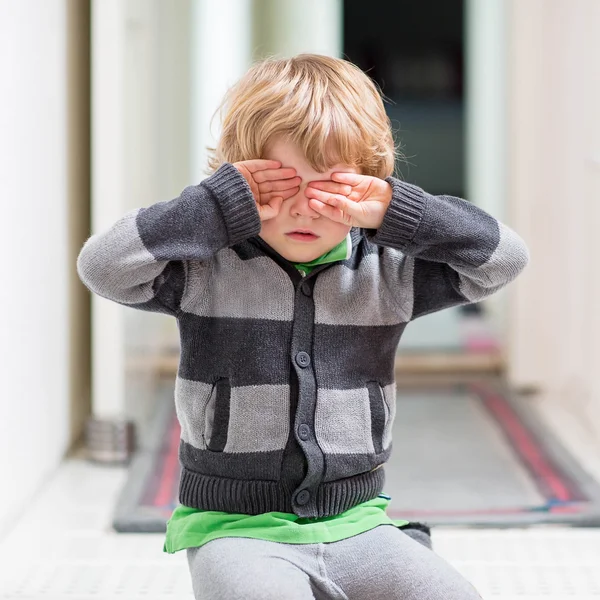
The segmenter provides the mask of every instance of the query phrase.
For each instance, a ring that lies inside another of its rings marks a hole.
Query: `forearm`
[[[205,261],[222,249],[260,232],[260,221],[249,187],[232,165],[223,165],[216,173],[198,185],[186,188],[178,198],[129,212],[108,229],[89,238],[81,250],[77,262],[79,276],[88,288],[99,295],[124,304],[139,304],[163,297],[170,307],[174,307],[182,294],[189,260]]]
[[[455,291],[470,301],[477,301],[493,293],[514,279],[525,267],[529,260],[529,251],[524,241],[511,229],[480,208],[462,199],[451,196],[435,196],[427,193],[420,188],[393,178],[387,178],[393,189],[392,198],[380,227],[369,236],[374,243],[401,250],[404,254],[415,259],[415,269],[423,268],[422,261],[440,263],[455,272],[454,277],[446,277],[447,281],[454,283]],[[439,267],[431,269],[425,266],[431,273],[443,274]]]

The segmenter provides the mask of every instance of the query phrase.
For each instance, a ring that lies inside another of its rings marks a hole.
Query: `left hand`
[[[311,181],[305,189],[305,194],[309,199],[309,206],[320,214],[336,222],[350,226],[368,229],[379,229],[392,198],[392,186],[384,180],[375,177],[345,172],[336,172],[331,175],[332,181]]]

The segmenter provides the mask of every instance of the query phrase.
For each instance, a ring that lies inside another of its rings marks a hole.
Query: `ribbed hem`
[[[393,187],[392,198],[381,225],[371,239],[376,244],[403,249],[411,243],[421,221],[425,207],[426,199],[423,190],[416,186],[406,183],[394,178],[389,177],[385,180]]]
[[[181,504],[194,508],[234,513],[251,514],[258,514],[271,511],[292,512],[291,501],[291,493],[286,491],[278,482],[259,480],[244,480],[223,478],[204,475],[182,468],[179,492],[179,500]]]
[[[384,467],[356,476],[323,484],[317,489],[317,517],[325,517],[339,514],[361,503],[375,498],[383,489],[385,481]]]
[[[303,517],[325,517],[337,515],[361,503],[377,497],[384,487],[385,477],[383,468],[335,482],[324,483],[316,489],[316,501],[308,505],[302,510],[302,514],[292,509],[291,501],[293,490],[288,489],[281,482],[231,479],[203,475],[189,470],[183,467],[181,476],[179,492],[179,502],[183,505],[204,510],[210,510],[253,515],[273,511],[291,513],[295,512]]]
[[[261,222],[252,192],[247,182],[238,170],[231,163],[223,163],[215,173],[203,181],[204,185],[209,189],[214,196],[223,214],[229,237],[228,247],[259,234],[261,227]]]

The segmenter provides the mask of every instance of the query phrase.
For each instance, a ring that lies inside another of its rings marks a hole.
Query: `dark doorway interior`
[[[386,107],[396,133],[397,142],[408,163],[401,160],[397,164],[398,171],[405,180],[417,184],[433,194],[450,194],[465,198],[464,172],[463,49],[464,45],[463,0],[377,0],[369,2],[362,0],[344,0],[344,56],[365,70],[379,85],[390,101]]]
[[[358,65],[375,80],[388,100],[386,108],[394,129],[396,141],[403,156],[396,164],[397,175],[433,194],[446,194],[466,198],[465,178],[464,41],[464,0],[371,0],[344,0],[344,57]],[[445,342],[442,334],[429,336],[415,331],[414,342],[408,341],[409,348],[420,338],[439,339],[439,345],[461,348],[463,343]],[[457,311],[446,315],[474,313],[480,315],[483,311],[483,302],[460,307]],[[432,330],[449,332],[452,328],[430,318],[421,328],[431,322]],[[454,339],[454,335],[448,334],[448,339]]]

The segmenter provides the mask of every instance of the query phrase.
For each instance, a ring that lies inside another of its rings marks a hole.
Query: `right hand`
[[[281,162],[272,160],[255,159],[233,163],[233,165],[247,181],[252,191],[261,222],[276,217],[284,200],[293,196],[298,193],[301,180],[294,168],[281,168]]]

